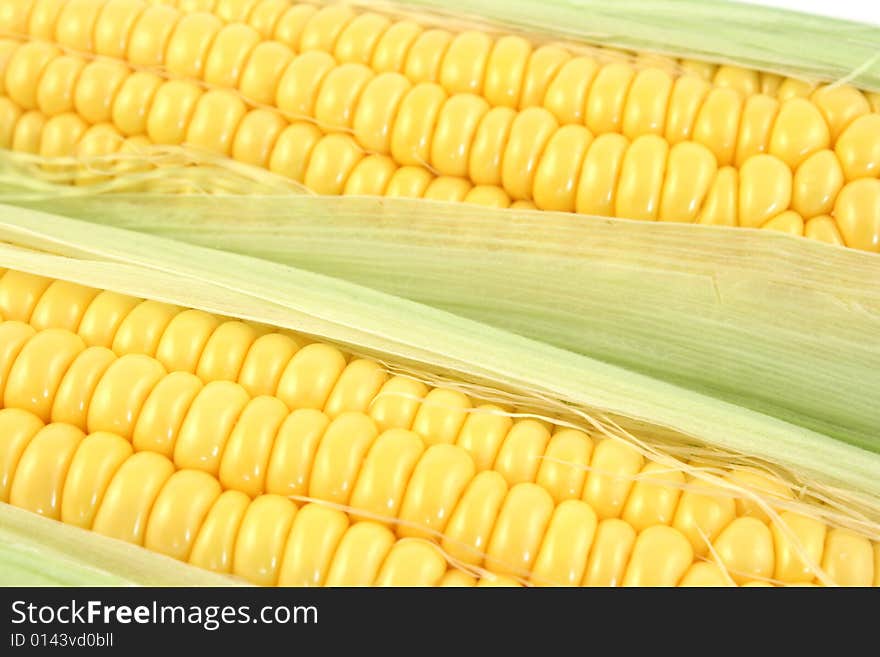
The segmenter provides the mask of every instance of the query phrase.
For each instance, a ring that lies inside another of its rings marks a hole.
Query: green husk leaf
[[[469,18],[489,20],[492,25],[587,43],[623,48],[639,52],[647,51],[761,69],[812,81],[834,81],[845,79],[859,88],[880,91],[880,26],[859,23],[758,5],[722,0],[543,0],[483,0],[478,6],[465,0],[397,0],[384,6],[426,11],[452,17],[460,24]]]
[[[221,575],[187,565],[181,562],[137,546],[45,518],[0,502],[0,586],[227,586],[244,585],[239,579]]]
[[[8,267],[289,328],[355,347],[360,353],[379,354],[386,360],[502,388],[535,399],[549,399],[588,413],[601,413],[640,435],[669,432],[726,450],[749,455],[864,496],[869,507],[880,508],[880,456],[784,421],[708,396],[427,306],[338,279],[271,262],[11,206],[0,206],[0,241],[0,266]]]
[[[428,305],[781,419],[870,450],[880,452],[880,341],[872,338],[880,333],[880,256],[765,231],[593,218],[558,213],[499,210],[400,199],[326,198],[303,195],[265,196],[175,196],[139,195],[68,196],[18,202],[66,215],[266,259],[339,278]]]

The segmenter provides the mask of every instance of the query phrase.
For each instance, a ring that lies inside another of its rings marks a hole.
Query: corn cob
[[[203,519],[221,495],[238,501],[241,510],[251,498],[296,512],[290,497],[346,507],[355,522],[363,516],[392,536],[429,542],[405,549],[436,565],[417,569],[434,584],[445,578],[458,582],[430,541],[458,564],[484,569],[506,581],[578,585],[713,584],[770,580],[782,583],[813,582],[819,564],[830,582],[859,585],[875,584],[874,547],[869,540],[792,511],[772,512],[748,498],[736,498],[719,485],[707,487],[611,438],[594,443],[586,433],[531,419],[514,420],[498,406],[480,405],[453,389],[432,388],[404,376],[389,376],[376,362],[350,358],[327,344],[299,345],[296,338],[234,321],[9,270],[0,279],[0,392],[3,398],[0,500],[228,573],[228,561],[196,558]],[[261,584],[333,582],[330,553],[310,554],[322,564],[319,574],[286,576],[281,553],[286,530],[279,529],[271,562],[281,569],[266,575],[264,567],[244,566],[234,571]],[[782,506],[794,495],[782,482],[756,472],[732,470],[726,481],[751,487]],[[348,524],[343,511],[309,510],[308,517],[325,518],[330,552]],[[169,490],[190,489],[192,516],[174,516],[173,493],[161,488],[172,480],[185,482]],[[145,463],[153,475],[122,475],[127,458]],[[163,530],[150,531],[167,505],[170,516]],[[288,538],[286,550],[307,550],[301,539]]]
[[[880,249],[880,118],[864,94],[846,85],[816,87],[732,67],[707,68],[688,63],[676,70],[576,55],[554,45],[536,49],[518,35],[493,39],[480,32],[421,31],[417,25],[339,6],[204,5],[218,15],[180,11],[135,0],[88,0],[60,6],[56,0],[5,11],[7,33],[30,37],[30,42],[4,41],[6,97],[0,103],[0,146],[51,157],[76,155],[118,174],[117,153],[139,153],[149,144],[192,146],[275,172],[318,193],[401,196],[643,219],[768,228],[871,251]],[[79,174],[79,183],[97,182],[101,176]]]

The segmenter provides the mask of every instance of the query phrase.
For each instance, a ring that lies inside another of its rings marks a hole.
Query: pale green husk
[[[67,215],[277,261],[346,280],[429,305],[767,414],[870,450],[880,451],[880,341],[872,337],[880,334],[880,256],[763,231],[638,222],[542,212],[515,212],[399,199],[325,198],[303,195],[249,197],[141,195],[67,196],[17,202]]]

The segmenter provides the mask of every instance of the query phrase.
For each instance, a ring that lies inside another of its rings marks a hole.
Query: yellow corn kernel
[[[692,488],[683,491],[673,519],[672,526],[684,534],[690,542],[697,556],[705,556],[720,533],[737,515],[735,498],[718,485],[695,481],[691,481]]]
[[[220,461],[226,442],[248,401],[248,396],[240,385],[226,381],[214,381],[204,386],[195,397],[186,414],[175,443],[173,456],[176,464],[181,467],[203,470],[217,476],[220,466]]]
[[[838,195],[835,204],[833,216],[846,245],[852,247],[876,253],[880,252],[880,179],[860,179],[846,184]]]
[[[761,227],[762,229],[773,230],[799,236],[804,235],[804,222],[802,217],[797,212],[791,211],[787,211],[777,215],[768,221]]]
[[[536,482],[549,491],[557,503],[570,499],[580,499],[593,451],[593,443],[585,433],[571,429],[561,429],[553,435],[546,449],[538,471]]]
[[[503,477],[494,471],[486,470],[476,475],[462,494],[445,527],[442,543],[444,551],[460,562],[478,565],[482,562],[497,517],[508,492],[508,486]]]
[[[792,189],[792,173],[790,168],[781,160],[772,155],[755,155],[747,160],[741,168],[739,178],[739,194],[738,213],[739,225],[747,227],[758,227],[774,216],[787,209],[791,201]]]
[[[870,541],[845,530],[839,529],[830,529],[825,540],[824,553],[822,567],[833,582],[840,586],[871,586],[874,580],[874,556]]]
[[[429,447],[416,465],[405,492],[399,515],[401,522],[399,533],[405,536],[417,536],[432,537],[433,533],[442,533],[466,487],[476,474],[473,462],[464,450],[455,446],[442,444]]]
[[[9,98],[24,110],[37,109],[38,101],[39,81],[51,62],[62,54],[58,48],[50,43],[35,41],[30,41],[16,48],[6,62],[6,66],[4,86]]]
[[[475,185],[500,185],[502,157],[513,122],[517,115],[514,111],[506,107],[499,107],[489,111],[483,118],[471,145],[471,152],[468,164],[468,174]]]
[[[408,92],[412,89],[412,85],[404,76],[394,72],[388,72],[377,75],[367,82],[360,96],[353,118],[352,126],[358,143],[367,151],[385,155],[391,153],[391,129],[401,103]],[[450,153],[447,157],[455,156]]]
[[[384,195],[394,174],[399,169],[391,158],[384,155],[373,154],[365,157],[356,164],[347,178],[343,192],[344,195]]]
[[[305,3],[297,3],[292,5],[288,2],[277,18],[273,30],[273,38],[289,47],[296,52],[301,51],[300,42],[303,32],[310,19],[317,13],[318,7]]]
[[[516,36],[505,36],[500,38],[495,42],[487,63],[483,83],[483,93],[491,105],[515,107],[521,106],[520,98],[528,64],[533,54],[531,44],[523,38]]]
[[[780,514],[779,519],[771,525],[775,542],[776,558],[775,579],[788,583],[811,582],[816,578],[816,569],[821,567],[826,538],[826,528],[824,523],[808,517],[786,511]]]
[[[70,332],[59,329],[48,329],[37,333],[22,346],[6,377],[3,403],[5,407],[17,407],[32,412],[45,422],[49,421],[54,396],[65,373],[73,361],[85,347],[81,338]]]
[[[808,220],[805,225],[804,234],[809,238],[835,245],[843,246],[844,242],[836,223],[832,217],[828,215],[821,215]]]
[[[511,488],[498,515],[492,535],[486,550],[486,565],[493,572],[504,575],[521,576],[531,571],[543,536],[551,519],[553,511],[553,500],[544,489],[534,484],[522,483]]]
[[[16,139],[18,129],[18,125],[22,116],[22,111],[17,105],[7,98],[3,97],[0,100],[0,148],[8,149],[13,148],[16,150],[26,152],[35,152],[39,150],[39,142],[35,145],[24,143],[24,138]],[[39,126],[39,132],[42,133],[42,126]],[[16,148],[17,141],[19,142]]]
[[[502,164],[501,178],[503,187],[514,199],[532,200],[533,183],[542,151],[558,126],[557,121],[550,112],[542,108],[529,108],[519,113],[512,122]]]
[[[737,167],[741,167],[751,156],[766,152],[770,143],[770,139],[779,110],[780,102],[773,97],[761,94],[757,94],[748,97],[743,107],[742,115],[736,149],[735,163]]]
[[[392,174],[385,187],[384,194],[389,197],[406,198],[420,198],[424,193],[433,178],[432,174],[424,168],[412,166],[405,166],[399,168]]]
[[[150,452],[139,452],[126,460],[116,472],[106,490],[92,527],[95,532],[142,546],[150,510],[161,489],[174,471],[174,466],[166,457]]]
[[[281,401],[273,397],[263,396],[255,398],[248,402],[238,418],[223,450],[219,468],[219,479],[224,487],[242,491],[253,497],[265,492],[266,473],[274,441],[281,425],[290,412]]]
[[[775,566],[774,541],[769,528],[760,520],[750,517],[738,517],[723,530],[713,546],[721,561],[734,580],[740,584],[753,578],[768,579],[773,577]]]
[[[439,176],[432,181],[425,190],[423,198],[427,200],[432,200],[452,202],[462,202],[473,187],[466,179],[446,176]]]
[[[536,206],[542,209],[571,212],[576,209],[577,185],[583,161],[593,137],[587,129],[581,126],[567,125],[555,131],[547,144],[536,170],[533,186],[533,195]]]
[[[853,121],[842,133],[836,143],[834,148],[844,172],[847,182],[864,177],[880,177],[880,130],[880,114],[875,112],[861,116]]]
[[[163,62],[167,45],[176,26],[181,17],[180,13],[172,8],[163,6],[150,6],[141,15],[135,24],[129,36],[129,43],[126,54],[129,62],[136,66],[151,67],[160,66]]]
[[[722,569],[717,564],[708,562],[701,562],[697,561],[691,566],[680,581],[679,586],[684,587],[719,587],[731,585],[730,579]]]
[[[87,411],[99,383],[116,357],[111,351],[103,347],[89,347],[78,354],[67,370],[55,393],[50,414],[52,422],[63,422],[82,427],[87,426],[88,420]]]
[[[274,495],[265,495],[257,498],[248,506],[238,530],[233,555],[233,573],[260,585],[271,586],[277,584],[282,558],[282,551],[297,510],[296,505],[287,498]]]
[[[742,100],[740,95],[732,89],[726,88],[713,88],[707,95],[697,116],[693,132],[693,140],[706,146],[713,152],[719,166],[725,166],[733,163],[742,108]]]
[[[692,136],[697,117],[705,97],[712,85],[699,76],[686,74],[676,79],[673,85],[666,114],[666,121],[664,135],[671,146],[683,141],[689,140]]]
[[[413,421],[412,429],[424,438],[428,444],[451,444],[455,442],[460,430],[471,407],[471,401],[463,394],[452,390],[434,389],[425,396]]]
[[[0,501],[9,503],[9,493],[16,470],[22,454],[29,443],[33,438],[45,425],[35,416],[19,409],[7,409],[0,410],[0,465]]]
[[[719,87],[731,88],[739,92],[744,98],[759,93],[761,83],[759,72],[754,70],[728,65],[721,65],[715,72],[713,79],[714,84]]]
[[[843,131],[857,118],[872,111],[870,105],[863,93],[849,85],[841,84],[842,85],[826,86],[820,87],[811,95],[810,99],[820,111],[828,124],[832,143],[836,141]]]
[[[308,18],[301,34],[299,44],[299,49],[304,52],[310,50],[319,50],[332,53],[335,45],[346,26],[355,18],[356,14],[353,9],[344,5],[332,5],[320,9]]]
[[[587,569],[583,582],[583,586],[621,586],[626,566],[636,539],[636,532],[631,526],[621,520],[614,518],[610,518],[599,522],[588,562]]]
[[[350,501],[352,507],[366,511],[368,519],[380,521],[384,518],[394,518],[398,516],[405,492],[412,477],[414,469],[424,453],[425,447],[419,436],[412,432],[401,429],[392,429],[381,434],[370,447],[369,451],[360,468]]]
[[[0,30],[14,34],[23,34],[27,33],[28,25],[28,20],[34,4],[33,0],[24,0],[19,2],[6,2],[0,5]]]
[[[550,521],[533,568],[530,578],[536,584],[559,586],[577,586],[581,583],[587,564],[587,560],[594,537],[597,524],[596,514],[588,504],[578,500],[567,500],[556,507]]]
[[[543,98],[543,106],[553,113],[561,124],[583,124],[585,117],[584,112],[592,81],[599,69],[598,65],[592,58],[582,57],[577,57],[568,60],[561,66],[557,74],[550,83]]]
[[[345,187],[346,181],[357,164],[365,155],[354,139],[347,135],[339,134],[330,134],[317,142],[312,150],[303,181],[308,188],[318,193],[336,195],[341,194]]]
[[[550,438],[550,433],[544,425],[534,420],[524,420],[515,423],[505,438],[493,465],[493,469],[499,472],[510,485],[525,482],[534,482],[541,463],[541,458],[545,451]]]
[[[374,73],[366,65],[350,63],[332,68],[323,79],[319,92],[315,100],[314,111],[314,117],[321,128],[326,131],[352,129],[355,109],[358,99],[367,83],[374,77]]]
[[[808,218],[831,213],[836,199],[844,184],[844,174],[839,162],[833,151],[827,149],[816,152],[810,156],[796,169],[792,184],[792,194],[791,205],[793,210]]]
[[[639,534],[634,544],[622,583],[623,586],[676,586],[692,563],[692,549],[690,543],[679,531],[667,526],[657,525],[648,528]]]
[[[703,207],[697,219],[697,223],[711,225],[736,226],[738,221],[739,187],[739,175],[738,170],[730,166],[719,169],[706,197]]]
[[[341,511],[311,504],[302,508],[295,516],[285,545],[280,567],[278,583],[281,586],[322,586],[327,576],[336,547],[349,526],[348,517]]]
[[[473,94],[459,94],[450,98],[442,107],[438,116],[431,143],[431,164],[441,175],[456,176],[467,176],[471,144],[480,122],[490,108],[486,100]]]
[[[269,168],[271,154],[279,136],[287,125],[283,119],[273,112],[266,110],[259,109],[248,112],[242,119],[237,128],[232,146],[232,156],[235,160],[258,167]]]
[[[74,95],[78,88],[78,82],[87,62],[77,56],[63,55],[54,59],[49,63],[44,71],[37,89],[36,102],[39,109],[45,116],[53,116],[74,111],[76,108],[74,104]]]
[[[223,155],[230,154],[237,129],[247,111],[245,104],[238,96],[231,92],[220,90],[211,90],[201,96],[196,103],[186,131],[185,141],[195,147]]]
[[[648,463],[641,470],[629,494],[621,516],[623,520],[633,526],[636,531],[641,531],[656,524],[671,525],[685,479],[683,473],[657,463]]]
[[[593,507],[600,519],[619,517],[633,484],[633,479],[643,465],[643,458],[636,450],[624,443],[613,440],[604,440],[595,447],[582,498]]]
[[[707,148],[694,142],[683,142],[673,146],[669,152],[661,196],[658,219],[666,221],[694,222],[716,177],[717,169],[715,158]]]
[[[442,587],[456,587],[461,588],[468,587],[472,587],[477,584],[477,580],[470,575],[459,570],[449,570],[443,577],[439,584]]]
[[[417,380],[402,376],[393,376],[385,382],[370,403],[368,412],[376,424],[380,431],[395,427],[409,429],[412,425],[422,401],[428,391],[427,386]]]
[[[814,104],[803,98],[793,98],[781,104],[771,135],[768,152],[779,158],[791,168],[795,168],[809,155],[830,146],[831,138],[828,125],[821,113]]]
[[[620,132],[622,127],[624,111],[627,95],[635,75],[634,67],[624,63],[611,63],[601,68],[592,80],[585,108],[585,124],[595,134],[610,132]]]
[[[794,98],[808,98],[812,93],[815,87],[815,84],[802,80],[791,78],[786,78],[780,83],[775,96],[782,102]]]
[[[312,409],[299,409],[290,414],[284,421],[276,435],[266,475],[266,490],[270,493],[287,496],[307,495],[312,466],[319,443],[329,424],[329,420],[324,414]]]
[[[220,484],[214,478],[203,472],[191,470],[178,470],[168,480],[161,490],[152,507],[146,529],[144,543],[146,548],[183,561],[188,560],[194,540],[205,517],[222,491]],[[179,500],[186,500],[187,504],[181,504]]]
[[[9,491],[9,503],[60,521],[63,489],[69,466],[79,444],[85,436],[82,431],[69,425],[53,424],[40,429],[27,443],[19,458]]]
[[[218,0],[215,5],[214,12],[223,20],[229,22],[244,22],[259,0]]]
[[[358,413],[344,413],[329,424],[317,449],[311,471],[308,495],[314,498],[326,500],[339,504],[348,504],[365,456],[378,435],[375,425],[368,416]]]
[[[394,544],[388,554],[374,583],[378,586],[436,586],[444,574],[447,566],[446,561],[433,544],[423,540],[410,538],[401,540]]]
[[[378,14],[368,12],[358,16],[349,22],[341,33],[334,47],[334,57],[341,62],[355,62],[365,64],[370,64],[375,50],[381,37],[391,24],[389,19]]]
[[[660,201],[669,150],[668,142],[656,135],[646,135],[638,138],[628,148],[622,162],[620,176],[616,191],[615,216],[637,219],[650,220],[657,219],[660,207]]]
[[[400,20],[393,23],[380,37],[373,52],[370,64],[374,70],[381,73],[390,72],[402,73],[407,63],[409,55],[416,39],[423,33],[423,28],[410,20]]]
[[[669,100],[673,86],[673,78],[669,73],[657,68],[646,68],[636,74],[629,89],[621,128],[622,133],[629,139],[634,139],[645,134],[653,134],[662,135],[665,127],[665,117]]]
[[[162,379],[154,386],[140,409],[132,435],[132,444],[139,451],[150,450],[172,459],[176,442],[184,420],[190,410],[194,400],[203,387],[202,381],[197,377],[187,372],[174,372]]]
[[[395,542],[394,536],[390,530],[383,526],[368,522],[360,522],[354,524],[343,536],[337,548],[325,582],[326,586],[371,586],[377,581],[380,569]]]
[[[295,123],[284,128],[278,136],[269,158],[269,170],[301,183],[305,178],[311,155],[321,136],[320,130],[312,124],[304,123]]]
[[[135,422],[139,413],[150,393],[167,372],[156,360],[141,354],[128,354],[111,363],[98,383],[88,405],[87,424],[89,431],[106,431],[116,433],[130,440],[133,434]]]
[[[270,39],[279,23],[284,13],[291,6],[286,0],[264,0],[251,10],[247,20],[248,24],[258,32],[265,39]]]
[[[395,161],[402,165],[418,166],[430,161],[430,142],[440,110],[447,99],[447,94],[438,84],[424,83],[412,87],[403,98],[398,109],[391,133],[390,152]]]
[[[60,518],[63,522],[87,529],[92,527],[95,515],[102,502],[103,496],[114,474],[133,453],[131,445],[119,436],[107,433],[93,433],[80,442],[70,464],[64,483]]]

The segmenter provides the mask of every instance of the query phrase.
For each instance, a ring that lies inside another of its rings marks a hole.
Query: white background
[[[794,10],[809,13],[876,24],[880,27],[880,0],[747,0],[753,4],[759,4]]]

